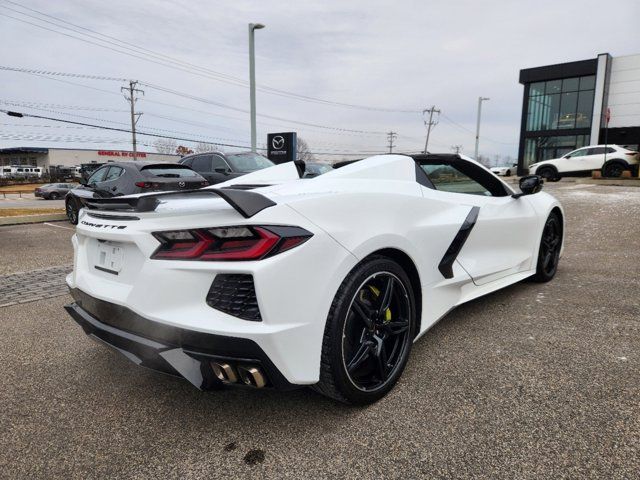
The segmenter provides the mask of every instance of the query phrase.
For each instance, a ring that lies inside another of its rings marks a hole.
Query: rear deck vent
[[[206,298],[206,303],[213,308],[228,314],[245,320],[254,321],[261,321],[261,315],[257,301],[252,274],[217,274],[210,288]]]

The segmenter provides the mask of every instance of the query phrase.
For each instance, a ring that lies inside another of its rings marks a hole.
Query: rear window
[[[151,176],[155,176],[169,178],[180,178],[195,177],[199,175],[187,166],[175,165],[168,166],[156,165],[152,165],[150,166],[142,167],[141,170],[144,174]]]

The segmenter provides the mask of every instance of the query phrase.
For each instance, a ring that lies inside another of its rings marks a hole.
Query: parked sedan
[[[221,152],[210,152],[201,154],[187,156],[179,161],[182,164],[190,167],[201,175],[211,184],[216,184],[222,182],[259,170],[273,166],[273,162],[261,155],[253,152],[246,152],[226,154]]]
[[[74,225],[78,223],[78,214],[81,207],[80,198],[102,198],[160,191],[189,190],[201,188],[208,185],[207,180],[187,166],[173,163],[157,163],[132,161],[109,163],[101,167],[91,174],[87,181],[69,192],[66,197],[66,212],[70,222]]]
[[[625,169],[637,172],[640,153],[615,145],[598,145],[581,148],[573,151],[560,158],[546,160],[529,165],[529,173],[541,176],[550,181],[557,181],[566,176],[579,176],[590,175],[593,170],[601,170],[603,177],[620,177]]]
[[[63,198],[67,195],[69,191],[78,186],[77,184],[65,183],[53,183],[49,184],[46,184],[36,188],[34,192],[35,196],[42,198],[46,200],[55,200]]]

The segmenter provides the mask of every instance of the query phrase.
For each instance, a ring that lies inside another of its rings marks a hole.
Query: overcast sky
[[[397,151],[418,151],[424,147],[425,129],[420,111],[434,105],[443,112],[431,136],[429,151],[449,152],[452,145],[462,145],[464,153],[473,153],[477,97],[491,97],[483,106],[480,154],[516,156],[523,88],[518,83],[518,72],[522,68],[593,58],[604,51],[616,56],[640,53],[640,4],[639,0],[487,1],[335,1],[303,2],[191,0],[187,1],[59,0],[0,0],[0,66],[138,80],[234,108],[232,109],[179,96],[148,86],[137,107],[143,114],[137,127],[144,131],[238,145],[249,145],[248,54],[247,23],[262,22],[267,28],[256,32],[257,85],[313,98],[374,108],[378,110],[329,105],[258,91],[258,113],[287,121],[258,116],[258,141],[265,144],[267,132],[297,131],[315,152],[385,152],[387,130],[398,132]],[[0,70],[0,108],[128,129],[127,103],[119,91],[124,82],[59,76],[49,77]],[[33,146],[130,149],[130,135],[33,119],[15,119],[2,115],[0,123],[0,147]],[[116,39],[195,66],[185,66],[126,45],[116,46]],[[57,18],[112,37],[106,45],[97,34],[63,24]],[[143,150],[152,151],[154,139],[140,136]],[[97,43],[141,57],[136,58],[85,42]],[[80,32],[66,31],[61,24]]]

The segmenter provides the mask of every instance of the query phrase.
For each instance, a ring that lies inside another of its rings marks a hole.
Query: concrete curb
[[[36,223],[67,220],[67,217],[65,213],[60,213],[58,214],[43,214],[27,215],[8,217],[0,217],[0,226],[13,225]]]
[[[615,186],[636,187],[640,187],[640,179],[636,178],[618,179],[605,179],[601,178],[597,179],[590,178],[586,178],[577,181],[577,183],[582,184],[598,185],[607,186]]]

